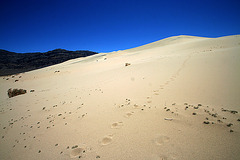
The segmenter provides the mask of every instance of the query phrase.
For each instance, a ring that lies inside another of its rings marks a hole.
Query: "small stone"
[[[192,115],[196,115],[196,113],[192,113]]]
[[[41,153],[41,150],[39,150],[38,153]]]
[[[235,114],[239,112],[233,110],[231,111],[230,112],[230,113]]]
[[[234,132],[231,128],[230,132]]]
[[[58,144],[55,144],[55,146],[58,146]]]
[[[96,155],[96,158],[100,158],[99,154],[97,157]]]
[[[240,119],[236,120],[239,121],[240,121]]]
[[[72,149],[74,149],[78,147],[78,145],[74,145],[76,146],[72,146]]]
[[[170,109],[165,110],[168,111],[170,111]]]
[[[217,117],[217,113],[211,115],[214,117]]]
[[[204,121],[203,123],[205,124],[209,124],[209,121]]]
[[[125,63],[125,67],[126,66],[132,65],[129,63]]]
[[[230,123],[226,125],[228,126],[229,127],[230,127],[234,124]]]

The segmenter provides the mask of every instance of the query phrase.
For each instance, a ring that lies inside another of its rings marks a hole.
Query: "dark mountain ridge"
[[[61,63],[68,60],[77,58],[82,57],[86,57],[92,55],[97,54],[97,52],[95,52],[84,50],[71,51],[63,49],[57,49],[50,51],[46,52],[22,53],[18,53],[12,52],[5,50],[0,49],[0,76],[4,76],[9,75],[25,72],[41,68]]]

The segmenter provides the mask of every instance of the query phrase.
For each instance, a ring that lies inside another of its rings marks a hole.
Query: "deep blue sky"
[[[16,52],[35,52],[39,51],[43,52],[58,48],[73,50],[90,50],[100,52],[108,52],[136,47],[168,37],[178,35],[190,35],[208,37],[216,37],[228,35],[240,34],[240,0],[167,0],[163,1],[159,0],[0,0],[0,49],[4,49]]]

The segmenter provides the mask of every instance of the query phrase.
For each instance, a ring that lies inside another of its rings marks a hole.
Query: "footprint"
[[[133,115],[134,112],[128,112],[125,114],[126,115],[124,116],[128,118]]]
[[[119,127],[123,126],[123,122],[116,122],[111,124],[111,128],[116,129],[121,128]]]
[[[111,143],[112,143],[112,135],[107,135],[109,136],[105,136],[100,142],[101,145],[107,145]]]
[[[162,135],[158,135],[154,140],[154,143],[157,145],[163,145],[165,143],[169,142],[170,138],[166,136]]]
[[[85,153],[85,149],[83,148],[76,148],[72,150],[70,154],[70,157],[73,158],[80,156],[83,156],[83,153]]]

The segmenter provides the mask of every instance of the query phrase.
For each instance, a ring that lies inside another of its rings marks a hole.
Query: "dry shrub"
[[[23,89],[13,89],[11,87],[8,91],[8,96],[9,98],[19,95],[27,93],[27,91]]]

